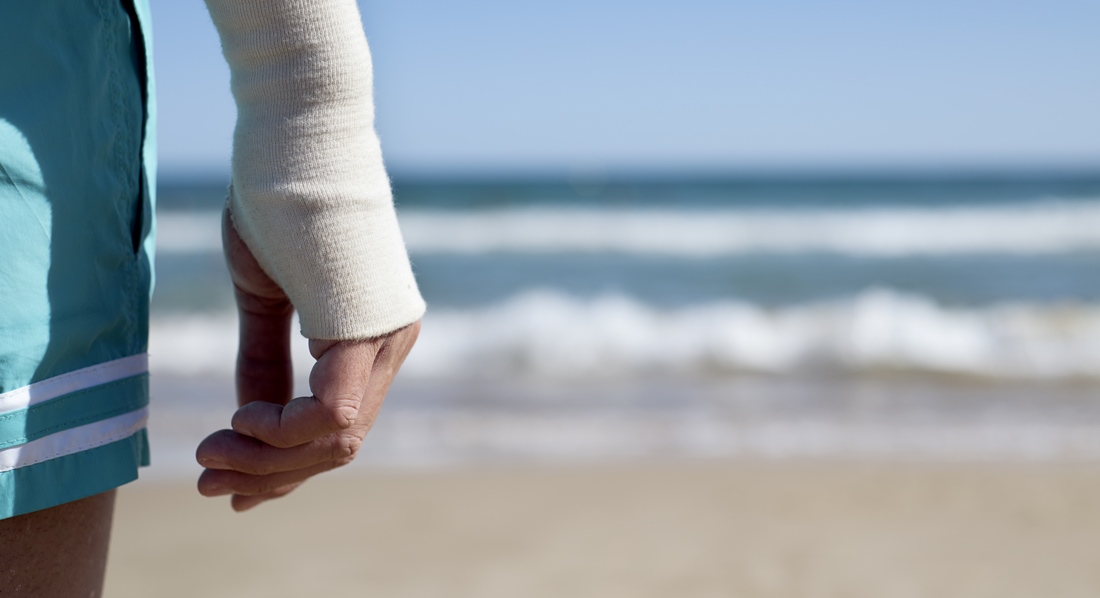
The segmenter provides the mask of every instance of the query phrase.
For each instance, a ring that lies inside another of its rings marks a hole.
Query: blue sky
[[[400,173],[657,170],[1064,167],[1100,165],[1100,2],[1071,0],[1017,1],[937,0],[898,2],[842,0],[795,1],[687,0],[560,0],[538,3],[513,0],[372,0],[359,3],[374,56],[378,128],[389,168]],[[216,35],[199,0],[153,0],[160,107],[161,166],[164,173],[226,172],[234,111]]]

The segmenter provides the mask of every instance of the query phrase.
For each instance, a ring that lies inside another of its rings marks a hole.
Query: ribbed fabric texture
[[[238,115],[234,139],[229,207],[235,226],[266,272],[283,288],[299,312],[303,335],[317,339],[362,339],[385,334],[418,320],[426,309],[414,279],[393,206],[392,195],[374,125],[371,59],[355,0],[206,0],[230,68]]]

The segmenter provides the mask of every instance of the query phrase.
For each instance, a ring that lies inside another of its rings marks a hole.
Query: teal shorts
[[[111,489],[136,479],[138,467],[149,463],[146,434],[148,395],[147,366],[148,309],[152,283],[155,156],[154,117],[147,0],[13,0],[0,3],[0,519],[63,504]]]

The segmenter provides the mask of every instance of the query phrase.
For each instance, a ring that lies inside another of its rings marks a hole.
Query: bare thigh
[[[88,498],[0,521],[0,596],[45,598],[98,597],[102,591],[116,492],[112,490]]]

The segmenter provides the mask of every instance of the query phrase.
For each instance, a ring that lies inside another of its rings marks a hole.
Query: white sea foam
[[[1078,201],[943,208],[893,207],[830,209],[740,210],[699,211],[538,208],[486,211],[407,210],[401,216],[403,231],[410,250],[421,253],[550,252],[611,252],[695,256],[707,256],[762,252],[831,252],[856,255],[881,256],[968,253],[1041,253],[1100,250],[1100,202]],[[159,248],[168,252],[217,251],[220,245],[217,215],[167,213],[160,217]]]
[[[551,291],[529,292],[499,304],[469,309],[433,309],[426,317],[421,338],[404,368],[405,375],[418,377],[525,376],[576,378],[634,376],[639,374],[730,375],[740,372],[791,373],[817,372],[862,374],[887,370],[982,376],[1003,379],[1100,379],[1100,304],[1054,305],[1011,303],[975,308],[947,308],[921,297],[884,290],[870,290],[848,299],[772,309],[748,303],[730,301],[661,310],[618,295],[584,300]],[[151,342],[152,370],[184,374],[232,371],[236,328],[231,316],[195,316],[186,318],[160,318],[154,321]],[[296,363],[303,372],[312,363],[302,341],[295,348]]]

